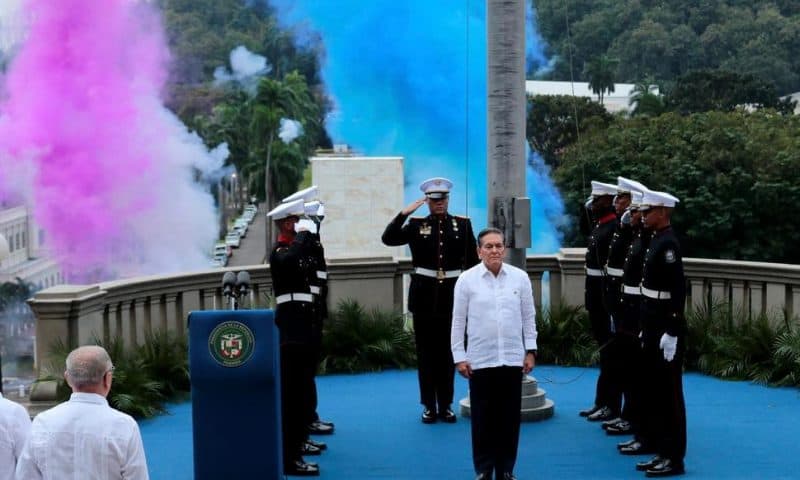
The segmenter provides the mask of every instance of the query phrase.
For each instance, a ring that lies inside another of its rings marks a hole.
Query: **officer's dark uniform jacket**
[[[641,228],[637,228],[627,252],[623,267],[622,287],[623,291],[620,302],[622,307],[621,321],[617,326],[617,332],[638,337],[641,327],[640,314],[641,286],[642,272],[645,252],[648,247],[652,233]]]
[[[298,233],[293,241],[280,235],[270,257],[270,268],[273,285],[273,289],[276,299],[286,294],[306,294],[312,298],[312,302],[302,301],[288,301],[276,305],[275,320],[280,332],[280,340],[282,344],[294,343],[301,344],[309,344],[313,339],[313,323],[315,319],[316,310],[310,286],[310,280],[316,273],[315,267],[309,259],[313,246],[313,237],[310,232],[304,231]]]
[[[670,226],[659,231],[654,233],[650,244],[645,253],[642,275],[642,332],[644,341],[659,341],[664,332],[672,336],[683,336],[687,330],[684,314],[686,291],[685,280],[679,244],[676,235]]]
[[[616,225],[616,217],[612,212],[600,218],[590,235],[585,259],[586,269],[585,292],[585,306],[590,315],[591,327],[596,340],[604,344],[610,334],[610,322],[604,296],[604,282],[605,276],[604,267],[607,262],[610,244]]]
[[[392,246],[409,245],[412,255],[413,266],[437,273],[439,278],[415,273],[411,277],[408,299],[408,311],[448,316],[452,316],[454,286],[459,272],[478,264],[475,238],[470,220],[466,217],[448,215],[442,216],[413,217],[404,225],[408,215],[400,213],[389,223],[382,236],[382,240],[385,245]]]
[[[314,342],[319,343],[321,339],[324,322],[328,317],[328,308],[327,304],[328,292],[327,267],[324,255],[324,251],[319,234],[311,234],[311,247],[309,250],[309,262],[310,266],[309,271],[310,276],[309,281],[316,305],[316,314],[313,325]]]
[[[624,263],[633,237],[633,228],[629,225],[624,225],[620,222],[616,222],[616,226],[610,242],[609,251],[605,270],[606,276],[604,286],[607,307],[614,320],[615,327],[619,328],[622,314],[621,305],[622,280]]]

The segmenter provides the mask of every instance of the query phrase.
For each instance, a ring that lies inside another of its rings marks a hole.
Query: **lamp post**
[[[0,263],[8,257],[10,253],[9,245],[4,235],[0,234]],[[4,393],[3,392],[2,381],[2,356],[0,356],[0,394]]]

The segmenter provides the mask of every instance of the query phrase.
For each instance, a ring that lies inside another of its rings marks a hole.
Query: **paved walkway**
[[[266,212],[263,204],[259,204],[257,213],[253,221],[249,226],[245,238],[241,239],[240,247],[233,250],[233,255],[229,258],[228,267],[236,267],[263,264],[266,257]]]

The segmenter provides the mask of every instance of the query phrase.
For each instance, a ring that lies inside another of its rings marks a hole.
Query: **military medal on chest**
[[[420,227],[419,231],[421,235],[426,236],[430,235],[432,233],[432,229],[431,226],[426,223],[422,223],[424,224]]]

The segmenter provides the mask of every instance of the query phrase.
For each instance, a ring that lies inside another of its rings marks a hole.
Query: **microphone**
[[[223,290],[223,295],[227,296],[231,296],[237,280],[236,276],[233,272],[227,271],[223,276],[222,282]]]
[[[238,296],[242,296],[247,294],[250,288],[250,274],[246,271],[240,271],[236,278],[236,287]]]

